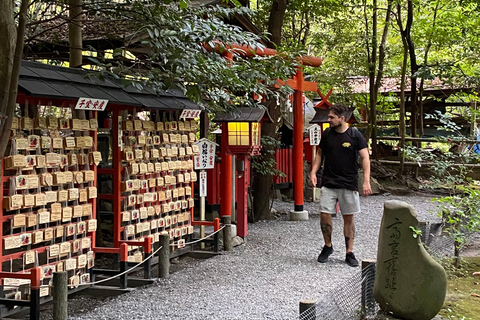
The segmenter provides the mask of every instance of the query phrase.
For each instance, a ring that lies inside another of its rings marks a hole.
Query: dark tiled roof
[[[235,110],[229,113],[218,113],[212,122],[259,122],[263,119],[265,115],[269,115],[263,107],[254,108],[246,107],[240,107]]]
[[[22,61],[19,80],[19,90],[27,95],[35,97],[44,97],[66,99],[77,99],[81,97],[103,99],[109,100],[109,103],[134,106],[164,110],[202,109],[202,107],[191,101],[178,90],[165,91],[158,94],[153,90],[149,89],[145,89],[141,91],[133,87],[125,87],[120,83],[110,79],[101,80],[98,76],[86,76],[93,73],[85,70],[61,67],[43,64],[38,62]]]

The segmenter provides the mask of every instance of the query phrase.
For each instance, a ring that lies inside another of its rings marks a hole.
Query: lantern
[[[260,142],[261,128],[261,121],[264,120],[266,113],[265,109],[261,108],[237,108],[236,113],[220,114],[212,121],[222,123],[222,136],[227,135],[223,139],[227,145],[222,147],[222,148],[226,147],[230,153],[237,155],[259,155],[261,146]],[[269,119],[268,115],[265,119]]]

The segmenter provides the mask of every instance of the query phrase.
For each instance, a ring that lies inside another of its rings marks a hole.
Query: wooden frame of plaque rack
[[[2,206],[0,233],[2,246],[0,258],[0,278],[2,278],[2,299],[33,300],[51,296],[50,285],[54,271],[67,271],[69,278],[69,290],[76,291],[79,284],[90,282],[92,269],[94,265],[94,251],[96,231],[97,165],[101,160],[101,156],[97,149],[97,111],[85,111],[85,119],[72,119],[71,108],[44,106],[42,116],[31,118],[27,116],[13,118],[12,132],[9,149],[2,161],[0,192],[0,202]],[[27,104],[22,110],[27,109]]]
[[[193,184],[197,179],[197,174],[193,168],[193,156],[198,153],[198,147],[194,145],[195,139],[194,131],[197,125],[194,120],[176,121],[164,119],[173,119],[179,113],[174,111],[150,110],[142,108],[138,111],[146,111],[140,118],[133,108],[124,108],[112,107],[112,125],[111,129],[112,143],[112,164],[110,168],[98,168],[98,174],[112,176],[112,194],[99,193],[99,199],[113,201],[113,239],[115,248],[119,248],[125,242],[128,246],[128,263],[138,263],[148,256],[159,241],[159,234],[169,234],[171,246],[170,258],[191,251],[191,246],[185,245],[186,241],[193,238]]]

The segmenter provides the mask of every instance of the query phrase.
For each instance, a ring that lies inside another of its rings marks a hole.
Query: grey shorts
[[[361,212],[360,204],[359,195],[358,191],[354,191],[345,189],[332,189],[325,187],[321,187],[320,208],[320,213],[326,213],[333,214],[337,212],[337,200],[339,205],[340,211],[343,215],[347,215],[356,214]]]

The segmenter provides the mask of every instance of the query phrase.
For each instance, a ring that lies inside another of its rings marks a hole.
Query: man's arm
[[[316,187],[317,181],[316,173],[320,167],[321,163],[321,150],[319,147],[317,153],[312,163],[312,166],[310,174],[310,179],[313,187]]]
[[[359,150],[359,154],[361,159],[362,159],[362,167],[364,175],[363,190],[363,196],[368,196],[372,194],[372,192],[370,182],[370,162],[368,148],[364,148],[364,149]]]

